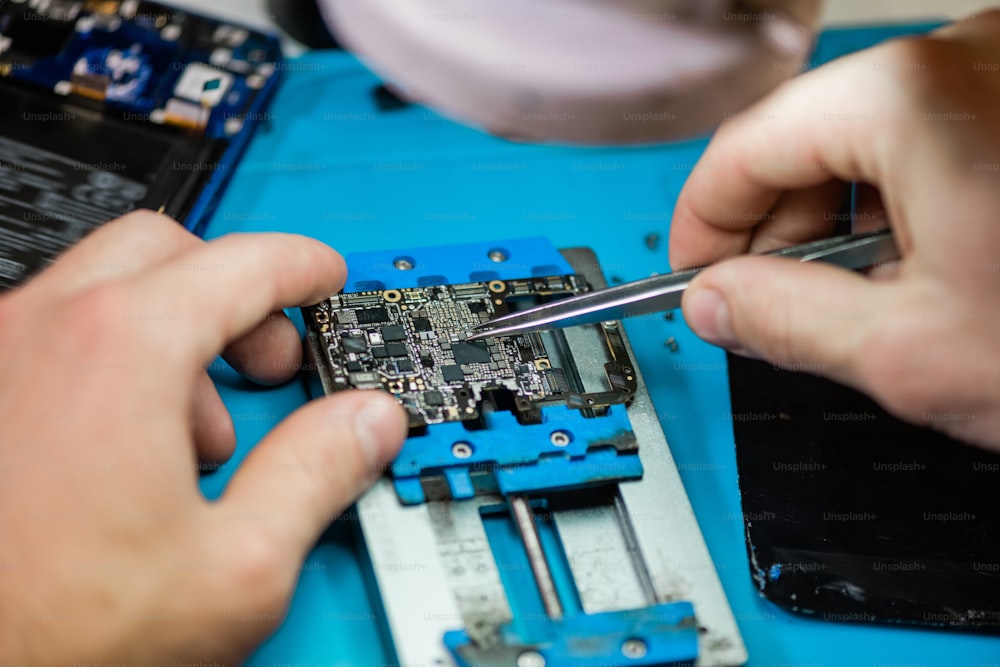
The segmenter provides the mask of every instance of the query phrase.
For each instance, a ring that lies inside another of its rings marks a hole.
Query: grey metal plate
[[[562,510],[552,513],[586,612],[635,608],[673,600],[692,601],[701,627],[699,666],[741,665],[747,661],[747,652],[640,374],[639,389],[628,409],[645,471],[643,479],[619,484],[620,506]],[[510,620],[511,613],[484,530],[479,507],[503,502],[498,496],[483,496],[458,502],[433,501],[417,507],[399,504],[391,480],[383,479],[358,502],[358,513],[400,665],[419,667],[449,667],[454,664],[441,639],[446,631],[465,627],[474,639],[488,643],[495,640],[497,628]],[[572,266],[598,288],[604,279],[592,269],[598,262],[590,249],[570,249],[562,252]],[[582,338],[587,334],[566,330],[573,350],[595,344]],[[588,370],[586,360],[578,360],[582,375],[603,376],[598,363]]]

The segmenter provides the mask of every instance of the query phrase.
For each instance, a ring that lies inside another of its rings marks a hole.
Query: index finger
[[[342,256],[319,241],[296,235],[272,233],[230,235],[204,245],[161,266],[136,281],[134,294],[149,303],[154,303],[164,316],[155,323],[159,341],[187,357],[192,354],[198,364],[208,363],[228,343],[249,332],[272,313],[283,308],[316,303],[340,290],[346,277],[346,268]]]
[[[722,126],[691,173],[677,200],[670,233],[670,259],[672,268],[706,264],[747,250],[754,227],[766,219],[785,191],[813,187],[834,179],[879,182],[883,162],[878,130],[891,121],[885,77],[889,74],[873,66],[871,52],[848,56],[783,84],[771,95]]]

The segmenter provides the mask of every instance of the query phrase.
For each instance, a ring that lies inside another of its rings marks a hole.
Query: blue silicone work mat
[[[419,106],[380,112],[370,94],[379,81],[346,53],[312,53],[286,63],[285,81],[208,228],[208,238],[236,231],[292,231],[317,238],[346,253],[545,236],[559,247],[587,245],[595,249],[611,280],[632,280],[668,270],[666,243],[673,204],[686,176],[706,144],[704,140],[642,149],[586,149],[516,144],[456,125]],[[696,338],[678,317],[629,320],[627,329],[701,527],[749,649],[751,665],[818,667],[828,665],[943,665],[1000,663],[1000,638],[825,622],[790,615],[759,597],[751,581],[744,546],[724,354]],[[365,584],[352,511],[332,525],[305,563],[286,623],[252,656],[249,665],[388,665],[394,660],[379,629],[377,606]],[[235,422],[239,449],[231,462],[201,480],[206,496],[216,497],[243,456],[274,424],[308,399],[303,382],[267,389],[252,387],[219,362],[211,371]],[[820,38],[814,61],[822,62],[893,36],[927,30],[928,25],[830,30]]]

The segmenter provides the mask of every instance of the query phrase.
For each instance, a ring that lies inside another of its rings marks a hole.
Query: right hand
[[[896,40],[844,58],[788,82],[764,100],[721,127],[690,176],[678,200],[671,229],[670,258],[674,269],[714,262],[736,254],[764,251],[829,235],[849,181],[864,183],[855,230],[892,225],[903,260],[866,276],[825,265],[806,264],[770,257],[746,257],[725,261],[703,272],[684,296],[684,315],[694,331],[710,342],[784,366],[808,369],[866,392],[899,418],[936,428],[958,438],[1000,450],[1000,104],[1000,12],[994,11],[948,26],[923,37]]]

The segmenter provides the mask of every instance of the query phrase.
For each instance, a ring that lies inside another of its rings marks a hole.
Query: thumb
[[[826,264],[806,264],[795,260],[771,257],[745,256],[724,261],[703,271],[694,281],[684,296],[682,306],[685,319],[694,332],[707,341],[741,354],[763,358],[777,365],[824,375],[856,387],[862,387],[866,343],[879,328],[880,319],[886,316],[887,291],[893,288],[891,283],[871,281],[859,274]]]
[[[242,464],[220,501],[222,517],[253,517],[261,520],[232,522],[236,530],[251,530],[257,539],[266,539],[272,552],[288,555],[290,567],[298,564],[332,520],[372,484],[393,460],[406,436],[407,424],[404,412],[392,397],[380,391],[343,392],[311,402],[283,421],[257,445]]]

